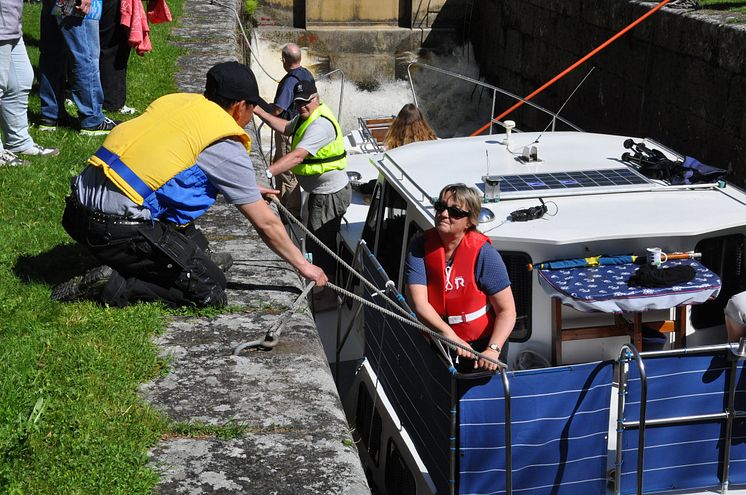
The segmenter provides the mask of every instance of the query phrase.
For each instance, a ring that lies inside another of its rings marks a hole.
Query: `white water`
[[[472,132],[488,121],[492,104],[492,92],[484,92],[472,84],[428,70],[415,68],[412,75],[418,104],[439,137],[463,136]],[[303,47],[302,64],[314,73],[321,99],[338,116],[343,132],[348,132],[358,127],[357,117],[383,115],[396,115],[403,105],[414,101],[409,81],[401,80],[379,80],[377,89],[373,91],[359,89],[353,81],[345,80],[343,86],[340,72],[335,73],[328,77],[323,77],[328,71],[328,60],[317,58]],[[285,73],[280,58],[281,45],[261,38],[254,38],[252,68],[257,77],[260,92],[267,102],[272,102],[279,81]],[[475,79],[479,78],[478,67],[468,54],[470,47],[466,47],[450,57],[427,55],[421,58],[409,52],[400,56],[409,61],[418,61]],[[269,132],[262,140],[267,149],[269,145]],[[341,116],[340,111],[340,93],[342,93]]]

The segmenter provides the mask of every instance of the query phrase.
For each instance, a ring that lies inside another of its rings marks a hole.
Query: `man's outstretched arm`
[[[324,286],[328,280],[322,269],[306,260],[303,254],[291,241],[280,219],[270,208],[265,201],[260,200],[248,204],[236,205],[239,210],[254,226],[262,239],[272,250],[299,271],[304,278],[314,281],[317,286]]]
[[[285,135],[290,135],[291,131],[288,127],[289,121],[275,115],[273,115],[263,109],[257,105],[254,109],[254,114],[270,126],[275,131]]]

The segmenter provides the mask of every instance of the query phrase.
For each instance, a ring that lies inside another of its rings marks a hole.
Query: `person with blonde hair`
[[[402,107],[389,129],[384,139],[384,145],[387,149],[391,149],[414,142],[438,139],[436,134],[428,124],[419,108],[412,103],[408,103]]]
[[[507,341],[516,321],[516,310],[510,282],[504,262],[488,238],[477,230],[481,201],[477,190],[460,183],[444,186],[433,206],[435,211],[435,227],[424,232],[422,237],[412,241],[405,265],[405,279],[407,295],[413,309],[423,323],[444,337],[480,352],[495,361],[500,357],[506,362]],[[459,369],[477,368],[494,371],[498,365],[484,359],[466,361],[474,356],[468,350],[458,349],[454,353],[467,362],[459,363]]]

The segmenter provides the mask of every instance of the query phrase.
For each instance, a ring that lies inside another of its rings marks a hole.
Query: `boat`
[[[357,369],[353,381],[340,389],[366,472],[376,493],[401,494],[461,493],[468,494],[746,493],[746,342],[726,345],[722,310],[729,297],[742,289],[746,232],[746,192],[722,179],[690,184],[648,172],[655,159],[679,165],[687,158],[651,139],[554,128],[562,119],[550,112],[550,129],[520,133],[511,121],[498,122],[500,132],[488,135],[445,138],[384,151],[379,142],[385,118],[368,118],[347,142],[360,153],[350,155],[349,174],[359,184],[376,179],[372,195],[356,190],[341,230],[340,257],[373,281],[376,291],[348,276],[336,282],[370,303],[365,305],[350,297],[344,301],[329,354],[337,369],[343,361]],[[433,202],[443,185],[460,181],[480,190],[484,198],[479,227],[503,256],[511,280],[518,316],[510,341],[510,366],[495,374],[456,372],[442,346],[418,330],[403,297],[403,263],[411,239],[434,224]],[[601,255],[612,258],[641,254],[653,246],[674,254],[663,266],[689,266],[696,278],[662,291],[618,289],[639,266],[629,260],[615,265],[597,264]],[[554,270],[549,261],[586,259],[586,265]],[[404,315],[397,319],[382,313],[380,306]],[[500,88],[471,80],[497,95]],[[358,351],[342,357],[349,343]]]

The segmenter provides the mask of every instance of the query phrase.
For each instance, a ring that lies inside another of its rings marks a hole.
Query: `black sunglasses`
[[[454,206],[448,206],[447,203],[441,200],[436,200],[433,205],[435,211],[439,213],[447,210],[449,217],[456,219],[464,218],[470,215],[470,212],[461,209]]]

